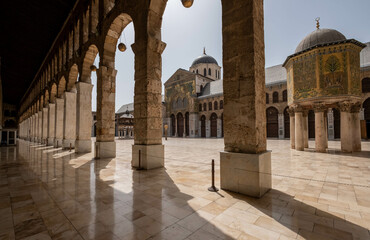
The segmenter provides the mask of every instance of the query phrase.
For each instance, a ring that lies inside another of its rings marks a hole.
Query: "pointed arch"
[[[99,51],[96,45],[92,44],[94,45],[90,45],[86,53],[85,54],[84,59],[82,65],[81,77],[80,81],[84,82],[91,83],[91,66],[93,65],[96,58],[99,52]]]
[[[53,83],[51,87],[50,94],[50,103],[55,103],[55,99],[57,94],[57,87],[56,83]]]
[[[78,68],[77,64],[73,64],[70,70],[68,77],[67,91],[69,91],[74,88],[75,88],[75,83],[77,82],[78,74]]]
[[[60,80],[59,80],[57,92],[57,97],[60,98],[61,98],[64,92],[65,92],[66,86],[66,81],[64,76],[62,76]]]
[[[127,25],[132,22],[132,20],[131,16],[125,13],[122,13],[115,18],[111,24],[106,34],[103,50],[103,56],[101,56],[103,61],[103,64],[107,66],[111,65],[113,62],[113,67],[114,67],[116,48],[117,43],[120,36],[122,32]]]

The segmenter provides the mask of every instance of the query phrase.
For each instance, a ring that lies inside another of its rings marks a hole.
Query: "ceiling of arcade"
[[[18,105],[20,114],[31,114],[41,108],[46,101],[54,101],[56,97],[60,97],[63,91],[71,89],[76,81],[90,81],[90,67],[94,62],[96,55],[100,55],[100,64],[110,67],[114,67],[114,61],[117,42],[122,30],[133,20],[136,34],[136,43],[139,37],[149,33],[160,40],[160,25],[166,2],[162,0],[85,0],[73,1],[69,0],[47,1],[2,1],[1,6],[2,10],[6,9],[7,14],[1,13],[1,28],[8,34],[1,37],[1,79],[3,84],[4,102]],[[135,49],[143,47],[139,44],[135,43]]]

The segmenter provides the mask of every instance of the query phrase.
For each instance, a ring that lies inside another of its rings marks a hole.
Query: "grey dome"
[[[346,38],[343,34],[336,30],[332,29],[317,29],[311,33],[304,38],[299,44],[296,49],[295,52],[296,53],[309,49],[318,45],[326,44],[331,43],[344,41],[347,39]]]
[[[194,60],[191,66],[192,67],[198,64],[204,63],[209,64],[215,63],[214,64],[218,65],[217,61],[212,57],[206,54],[204,54],[200,56]]]

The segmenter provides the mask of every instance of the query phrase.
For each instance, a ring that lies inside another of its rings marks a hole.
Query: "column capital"
[[[287,111],[288,112],[290,117],[294,117],[295,116],[295,112],[293,107],[289,107]]]
[[[342,102],[338,103],[338,106],[341,112],[351,112],[351,109],[353,104],[350,102]]]
[[[326,105],[322,103],[315,103],[314,102],[313,107],[315,113],[318,112],[325,112],[327,109]]]
[[[350,112],[353,113],[358,113],[360,112],[362,107],[361,108],[361,103],[359,102],[354,103],[352,104]]]

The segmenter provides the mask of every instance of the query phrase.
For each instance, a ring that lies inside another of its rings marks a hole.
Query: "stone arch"
[[[274,93],[273,91],[273,103],[278,103],[279,101],[279,93],[275,91]]]
[[[341,116],[340,118],[340,113],[339,109],[335,108],[331,109],[333,110],[334,128],[334,137],[335,139],[339,139],[341,134],[340,133],[340,120]]]
[[[60,98],[61,98],[64,92],[65,92],[66,86],[66,81],[64,76],[62,76],[60,80],[59,80],[57,92],[57,97]]]
[[[368,98],[364,101],[363,105],[364,111],[364,118],[366,126],[366,135],[368,140],[370,137],[370,98]]]
[[[48,102],[49,104],[49,92],[46,88],[44,95],[44,107]]]
[[[67,87],[67,91],[71,91],[74,87],[75,89],[75,83],[77,82],[78,74],[78,68],[77,64],[73,64],[69,72],[68,79]]]
[[[315,138],[315,115],[313,110],[309,110],[308,115],[308,137],[311,138]]]
[[[50,103],[55,103],[55,99],[57,95],[57,87],[56,83],[53,83],[50,90]]]
[[[218,120],[217,114],[213,112],[210,117],[210,124],[211,132],[210,136],[213,137],[217,137],[217,118]]]
[[[201,137],[205,138],[206,136],[206,119],[205,115],[202,115],[201,118]]]
[[[362,93],[369,93],[370,91],[370,78],[364,78],[362,81]]]
[[[288,105],[284,110],[284,137],[286,138],[290,138],[290,116],[288,111],[289,109]]]
[[[82,65],[81,76],[80,81],[88,83],[91,83],[91,66],[93,65],[96,58],[99,53],[99,51],[96,45],[93,44],[89,46],[89,47],[85,54]]]
[[[115,59],[116,48],[118,40],[122,32],[127,25],[132,22],[132,20],[131,16],[125,13],[122,13],[116,17],[112,22],[106,34],[103,47],[103,53],[101,61],[102,62],[104,66],[114,67]]]
[[[184,117],[182,113],[180,112],[179,112],[176,117],[177,119],[177,131],[178,137],[183,137],[184,131]]]
[[[267,137],[272,137],[277,138],[278,136],[278,110],[274,107],[270,107],[266,109],[266,110],[267,130]]]

